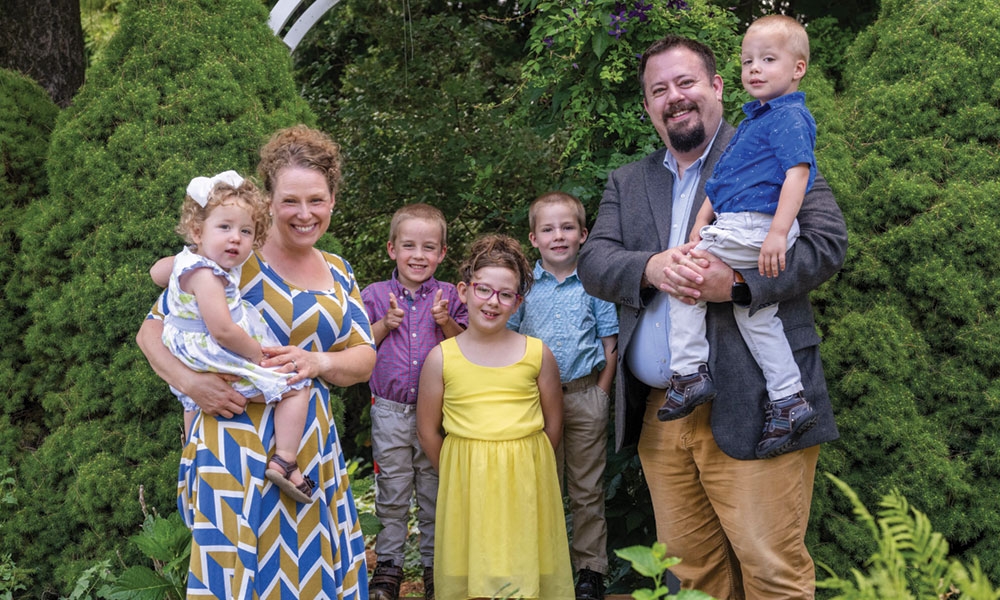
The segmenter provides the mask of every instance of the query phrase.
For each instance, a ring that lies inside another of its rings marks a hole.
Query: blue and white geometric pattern
[[[297,460],[303,473],[320,484],[316,501],[308,505],[295,503],[264,477],[267,459],[274,449],[273,405],[250,403],[244,413],[229,419],[198,414],[181,459],[178,487],[178,508],[194,535],[187,593],[188,598],[284,599],[300,598],[361,600],[368,598],[364,543],[350,487],[345,462],[329,406],[329,389],[324,381],[314,378],[307,423]],[[289,343],[314,351],[334,351],[360,344],[372,345],[370,329],[351,266],[337,256],[325,254],[336,282],[334,289],[322,291],[302,290],[288,286],[254,254],[241,269],[241,289],[244,299],[258,308],[283,344]]]

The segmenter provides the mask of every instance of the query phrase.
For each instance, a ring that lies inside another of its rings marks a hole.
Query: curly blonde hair
[[[187,194],[182,204],[180,220],[175,230],[190,245],[194,245],[193,234],[196,230],[202,229],[208,216],[216,207],[231,203],[243,204],[249,211],[254,224],[254,249],[260,248],[266,240],[271,221],[268,203],[258,188],[251,180],[247,179],[237,188],[223,182],[216,183],[208,195],[205,207],[201,206]]]
[[[527,294],[534,282],[533,268],[523,252],[519,242],[512,237],[500,234],[487,234],[476,239],[468,250],[468,257],[464,260],[459,269],[459,275],[462,281],[467,284],[471,283],[474,273],[482,268],[493,267],[499,267],[509,269],[517,275],[520,283],[517,291],[522,297]]]
[[[298,167],[311,169],[323,173],[332,194],[336,195],[341,181],[342,173],[342,159],[339,145],[323,132],[301,124],[277,131],[260,150],[260,161],[258,165],[258,176],[263,185],[264,190],[269,197],[273,194],[275,181],[278,172],[285,167]]]

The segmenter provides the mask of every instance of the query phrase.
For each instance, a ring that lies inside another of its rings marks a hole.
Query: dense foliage
[[[708,4],[703,0],[658,2],[599,0],[584,3],[535,0],[527,4],[536,11],[523,69],[525,90],[520,113],[530,124],[544,131],[562,131],[567,138],[559,147],[563,160],[565,188],[581,198],[592,214],[596,208],[608,171],[643,156],[662,144],[644,114],[637,74],[637,58],[650,44],[667,33],[689,36],[710,45],[717,55],[719,72],[725,81],[724,96],[730,118],[735,118],[743,101],[749,98],[739,84],[739,38],[736,34],[737,20],[730,11]]]
[[[182,3],[130,0],[124,9],[121,28],[88,75],[87,85],[58,119],[46,165],[50,195],[31,204],[20,232],[24,241],[16,267],[31,295],[28,304],[32,320],[24,343],[33,367],[32,399],[44,440],[7,457],[18,465],[18,511],[3,526],[1,544],[21,564],[37,568],[39,585],[66,585],[96,558],[112,558],[142,519],[137,498],[139,485],[145,485],[147,501],[162,513],[173,510],[179,449],[180,408],[161,380],[155,377],[134,343],[135,332],[158,292],[145,271],[156,257],[179,250],[181,240],[172,232],[185,185],[191,177],[232,168],[251,173],[260,144],[277,128],[312,118],[293,83],[287,49],[266,27],[267,12],[257,0],[194,0]]]
[[[30,322],[27,302],[30,291],[15,268],[14,258],[21,252],[24,240],[16,233],[30,204],[39,200],[48,192],[44,164],[50,138],[59,110],[50,99],[47,92],[35,82],[16,72],[0,69],[0,256],[4,257],[0,262],[0,335],[4,350],[0,356],[0,465],[9,464],[22,447],[31,445],[38,436],[38,411],[31,401],[31,390],[33,382],[31,363],[22,342]]]
[[[820,464],[851,485],[868,504],[895,487],[934,522],[960,557],[978,556],[991,579],[1000,580],[1000,437],[995,424],[1000,421],[1000,216],[1000,80],[1000,6],[957,1],[884,0],[878,21],[857,37],[846,60],[844,95],[839,100],[842,121],[816,116],[821,128],[819,163],[828,176],[849,222],[851,245],[845,270],[816,297],[825,340],[822,349],[842,439],[825,447]],[[872,548],[825,481],[817,481],[813,553],[840,573],[868,557]],[[823,143],[825,122],[843,130],[837,143]]]
[[[331,228],[346,247],[361,282],[387,279],[394,265],[385,252],[390,217],[403,203],[427,202],[441,209],[450,223],[449,254],[438,275],[452,278],[466,243],[481,231],[503,231],[526,241],[526,205],[535,195],[560,184],[553,174],[558,168],[550,142],[529,128],[513,126],[510,121],[525,36],[512,3],[502,4],[487,0],[457,4],[437,1],[400,3],[385,1],[350,0],[340,3],[299,54],[300,78],[307,82],[305,93],[324,127],[343,145],[345,154],[345,183]]]

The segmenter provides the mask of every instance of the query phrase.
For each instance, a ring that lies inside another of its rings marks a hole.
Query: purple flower
[[[634,8],[628,12],[628,18],[638,18],[639,22],[644,22],[648,20],[647,12],[652,9],[652,4],[643,4],[642,0],[637,0],[634,5]]]
[[[678,10],[684,10],[688,8],[687,3],[683,0],[668,0],[666,4],[667,8],[672,8]]]
[[[547,47],[551,47],[554,42],[553,38],[551,37],[544,37],[543,42]]]

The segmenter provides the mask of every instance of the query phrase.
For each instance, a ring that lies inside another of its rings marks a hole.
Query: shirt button
[[[416,307],[414,306],[412,306],[411,309],[411,311],[416,311]]]
[[[417,365],[418,363],[419,362],[415,360],[413,361],[412,362],[413,365]]]
[[[414,338],[416,338],[417,337],[417,333],[413,333],[410,335]]]
[[[661,327],[661,323],[660,322],[656,322],[655,325],[656,328],[660,328]]]
[[[412,393],[416,393],[416,388],[410,388],[410,392]]]

